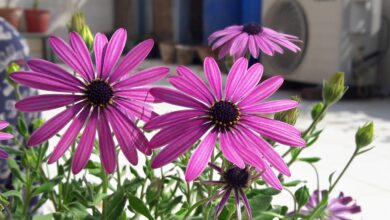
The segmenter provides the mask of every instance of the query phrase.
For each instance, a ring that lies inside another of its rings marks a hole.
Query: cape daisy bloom
[[[271,56],[272,56],[276,53],[284,54],[282,46],[295,53],[301,50],[299,47],[292,42],[299,42],[297,37],[295,36],[277,32],[267,27],[263,27],[259,24],[255,23],[249,23],[244,25],[238,25],[230,26],[222,30],[217,31],[210,35],[208,39],[209,45],[212,45],[212,50],[220,48],[218,57],[220,59],[228,54],[236,59],[244,56],[249,52],[254,58],[258,58],[261,52]]]
[[[142,86],[161,79],[168,73],[169,69],[165,67],[155,67],[146,69],[128,76],[128,73],[135,69],[147,56],[155,43],[151,39],[143,41],[131,50],[118,65],[116,65],[124,48],[127,36],[126,30],[121,28],[117,30],[109,41],[104,34],[97,33],[94,40],[94,52],[96,68],[94,68],[90,54],[85,43],[77,32],[70,33],[70,46],[59,37],[51,36],[49,42],[53,50],[62,61],[75,71],[75,76],[69,73],[57,65],[44,60],[34,59],[27,62],[32,71],[19,71],[11,74],[11,78],[20,84],[38,89],[58,92],[54,94],[40,95],[26,98],[16,104],[17,109],[24,112],[44,111],[66,106],[67,108],[52,118],[33,133],[28,141],[28,146],[36,146],[46,141],[55,135],[70,122],[69,127],[61,137],[47,163],[52,163],[58,160],[75,140],[85,124],[72,161],[72,173],[78,173],[87,163],[93,149],[96,133],[99,139],[100,158],[105,169],[108,173],[112,173],[116,168],[116,153],[112,130],[123,153],[131,164],[137,164],[138,160],[136,148],[147,155],[151,153],[148,141],[141,130],[135,125],[132,119],[138,118],[147,121],[156,115],[152,110],[152,106],[145,102],[153,102],[154,98],[149,95],[149,88]]]
[[[216,164],[209,163],[209,166],[220,174],[222,178],[218,181],[205,181],[202,183],[213,185],[218,185],[222,187],[210,198],[209,202],[210,202],[220,197],[223,197],[217,206],[214,219],[217,220],[223,209],[231,194],[234,193],[234,202],[236,206],[237,214],[237,219],[240,220],[242,219],[241,212],[241,200],[243,202],[247,217],[248,220],[252,220],[252,213],[249,201],[244,191],[250,184],[252,180],[254,180],[259,176],[252,176],[250,172],[247,168],[241,169],[235,166],[229,168],[225,170],[215,165]]]
[[[215,60],[211,58],[206,58],[204,64],[204,70],[208,85],[189,69],[183,66],[177,68],[178,75],[172,77],[168,80],[177,90],[166,88],[151,88],[151,94],[159,100],[175,105],[185,107],[186,109],[172,112],[155,118],[146,123],[144,128],[149,130],[161,129],[152,139],[150,143],[152,148],[167,146],[152,160],[152,167],[156,168],[164,166],[184,153],[198,140],[205,134],[204,138],[199,144],[189,160],[185,175],[187,181],[191,181],[198,177],[206,167],[218,138],[220,142],[220,149],[227,160],[242,169],[248,164],[264,171],[263,178],[275,188],[281,189],[281,185],[278,179],[269,167],[269,163],[283,174],[290,175],[288,167],[271,145],[258,134],[283,144],[293,146],[305,146],[305,141],[301,138],[300,131],[288,124],[261,116],[261,114],[278,112],[297,107],[298,102],[291,100],[281,100],[262,102],[273,94],[282,84],[283,78],[279,76],[273,77],[257,85],[262,75],[263,69],[262,65],[258,63],[248,69],[248,61],[244,58],[238,59],[233,65],[227,77],[225,89],[223,93],[221,73]]]
[[[321,218],[321,219],[334,220],[352,220],[348,216],[352,214],[361,213],[361,207],[354,202],[353,203],[353,198],[349,196],[345,196],[343,192],[340,192],[339,196],[330,200]],[[322,194],[324,191],[321,194],[318,190],[314,191],[305,207],[305,209],[301,211],[303,215],[304,214],[308,214],[316,208],[319,204],[321,200]]]
[[[7,133],[1,132],[0,133],[0,140],[8,140],[13,138],[13,135]],[[4,159],[8,158],[8,155],[4,150],[0,149],[0,159]],[[9,124],[5,121],[0,120],[0,130],[4,129],[4,128],[8,127]]]

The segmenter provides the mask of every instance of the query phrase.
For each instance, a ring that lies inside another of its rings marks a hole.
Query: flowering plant
[[[350,214],[360,212],[360,207],[342,193],[335,199],[333,193],[336,185],[356,157],[372,149],[373,123],[369,123],[358,129],[355,139],[356,149],[351,158],[341,172],[331,174],[329,186],[325,190],[315,189],[311,196],[305,180],[289,180],[291,165],[298,161],[309,163],[313,168],[320,158],[314,157],[302,157],[301,152],[314,145],[321,135],[319,124],[325,117],[327,109],[341,99],[346,90],[343,73],[338,73],[323,85],[323,101],[312,107],[312,121],[308,128],[301,130],[295,127],[299,114],[299,98],[268,101],[284,82],[280,75],[263,80],[263,66],[259,63],[249,66],[245,55],[256,57],[261,53],[272,55],[276,52],[283,53],[281,46],[298,53],[297,38],[254,24],[230,27],[211,35],[210,40],[214,48],[222,47],[220,55],[233,55],[234,61],[225,81],[216,61],[212,58],[206,58],[204,62],[205,81],[199,74],[184,66],[179,66],[176,73],[169,78],[170,87],[156,87],[149,84],[164,79],[169,71],[167,67],[154,67],[141,70],[137,69],[153,48],[153,40],[149,39],[138,44],[119,62],[126,40],[126,30],[118,29],[110,39],[98,32],[94,38],[86,24],[78,22],[80,26],[69,34],[70,44],[53,35],[49,40],[53,51],[73,72],[68,71],[56,64],[44,60],[32,59],[28,62],[29,70],[20,70],[14,64],[8,69],[9,81],[18,97],[15,107],[20,111],[17,124],[0,133],[0,140],[13,139],[13,145],[3,145],[0,154],[0,158],[6,158],[12,174],[12,188],[2,189],[0,196],[1,218],[12,219],[63,219],[319,219],[348,219]],[[41,112],[59,108],[64,109],[46,122],[39,118],[30,123],[25,120],[24,112]],[[55,93],[20,98],[19,86],[26,86]],[[284,190],[292,193],[292,207],[275,203],[272,198]],[[156,103],[165,103],[180,107],[165,114],[153,109]],[[0,121],[0,129],[6,128],[8,123]]]

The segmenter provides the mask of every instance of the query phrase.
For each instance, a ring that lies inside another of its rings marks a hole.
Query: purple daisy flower
[[[28,64],[32,71],[19,71],[11,74],[11,78],[20,84],[37,89],[52,91],[61,93],[34,96],[23,99],[16,104],[17,109],[24,112],[44,111],[66,106],[65,110],[52,118],[33,133],[28,141],[28,146],[36,146],[46,141],[55,135],[71,121],[70,125],[62,136],[47,163],[52,163],[58,160],[75,140],[85,124],[85,126],[72,161],[72,170],[74,174],[81,171],[88,161],[92,151],[95,139],[96,131],[99,138],[99,147],[102,164],[108,173],[112,173],[116,168],[116,154],[114,141],[111,128],[123,153],[131,164],[137,164],[138,160],[136,148],[147,155],[151,154],[149,143],[143,133],[133,122],[136,117],[146,122],[156,115],[153,111],[151,105],[145,102],[154,102],[155,100],[149,93],[150,88],[143,86],[161,79],[170,71],[165,67],[155,67],[146,69],[136,73],[127,74],[136,68],[147,56],[155,43],[151,39],[143,41],[131,50],[118,65],[116,65],[122,53],[127,37],[126,30],[121,28],[117,30],[109,41],[104,34],[97,33],[94,40],[94,52],[96,68],[94,68],[89,51],[81,36],[75,32],[70,33],[70,46],[59,37],[53,36],[49,38],[50,45],[59,58],[76,72],[76,77],[69,73],[57,65],[47,61],[35,59],[29,61]]]
[[[0,141],[3,140],[8,140],[13,138],[14,136],[10,134],[2,132],[0,132]],[[0,159],[4,159],[8,158],[8,155],[4,150],[0,149]],[[9,123],[5,121],[1,121],[0,119],[0,130],[4,129],[4,128],[8,127]]]
[[[220,197],[223,197],[216,208],[214,219],[217,220],[228,200],[231,194],[234,192],[234,202],[236,206],[238,220],[242,220],[241,211],[241,200],[243,202],[247,217],[248,220],[252,220],[252,213],[249,201],[244,191],[244,189],[248,187],[258,176],[252,176],[248,168],[241,169],[235,166],[229,168],[225,170],[215,165],[216,164],[209,163],[209,166],[220,174],[222,178],[218,181],[205,181],[201,183],[212,185],[218,185],[222,187],[210,198],[209,202],[210,202]]]
[[[353,202],[353,198],[349,196],[344,196],[344,192],[340,192],[339,196],[330,200],[324,213],[321,219],[334,220],[351,220],[348,215],[359,213],[361,212],[361,207],[356,204],[356,202]],[[307,214],[311,213],[311,211],[317,207],[321,200],[322,195],[325,191],[320,192],[317,190],[314,191],[306,205],[304,210],[302,210],[302,214]]]
[[[251,23],[243,25],[238,25],[230,26],[222,30],[217,31],[210,35],[208,39],[209,45],[212,45],[212,50],[220,48],[218,57],[220,59],[228,54],[236,59],[245,56],[248,51],[254,58],[258,58],[261,52],[271,56],[272,56],[276,53],[284,54],[282,47],[284,47],[295,53],[301,50],[300,48],[292,42],[299,42],[298,38],[295,36],[277,32],[267,27],[263,27],[259,24],[255,23]]]
[[[208,85],[189,69],[183,66],[177,68],[178,75],[172,77],[168,80],[177,90],[166,88],[151,88],[151,94],[158,99],[171,104],[188,108],[153,118],[143,127],[148,130],[161,129],[152,139],[150,143],[152,148],[167,146],[152,160],[152,167],[156,168],[164,166],[184,153],[198,140],[205,134],[204,138],[200,143],[189,160],[185,176],[187,181],[191,181],[198,177],[204,170],[212,154],[215,145],[218,137],[220,141],[220,149],[227,160],[243,170],[247,163],[263,173],[263,178],[276,189],[282,189],[280,182],[270,168],[269,164],[282,173],[289,176],[290,172],[288,167],[273,147],[258,134],[289,146],[304,146],[305,142],[301,137],[300,131],[288,124],[261,116],[261,114],[278,112],[297,107],[298,102],[291,100],[281,100],[262,102],[273,94],[283,83],[283,78],[279,76],[273,77],[257,85],[262,75],[263,69],[261,64],[255,64],[248,69],[248,61],[244,58],[238,59],[233,65],[228,75],[224,93],[222,87],[222,76],[217,64],[213,58],[206,58],[204,64],[204,70]]]

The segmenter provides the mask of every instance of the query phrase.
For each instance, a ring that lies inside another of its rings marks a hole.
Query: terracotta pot
[[[201,61],[203,62],[206,57],[210,57],[210,56],[214,58],[214,59],[218,58],[213,55],[215,55],[209,46],[205,46],[201,45],[203,46],[197,46],[196,49],[198,55]]]
[[[50,13],[48,10],[36,9],[26,9],[25,12],[26,27],[28,32],[36,32],[43,33],[47,31],[49,27],[50,19],[51,18]]]
[[[177,45],[176,47],[177,51],[176,56],[177,62],[182,65],[189,65],[193,63],[194,57],[194,50],[192,47],[183,45]]]
[[[21,17],[23,13],[23,9],[19,8],[0,8],[0,17],[2,17],[8,22],[16,29],[18,29],[20,24]]]
[[[176,52],[175,45],[172,43],[159,43],[159,49],[161,57],[163,61],[163,62],[168,63],[174,63],[176,58]]]

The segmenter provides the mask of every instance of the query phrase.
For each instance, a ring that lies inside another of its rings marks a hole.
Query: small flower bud
[[[321,112],[323,110],[324,106],[325,105],[322,102],[315,104],[312,108],[311,112],[311,116],[314,121],[317,117],[319,117],[321,118],[317,119],[320,121],[324,118],[325,114],[324,114],[320,117]]]
[[[324,80],[323,85],[322,96],[325,104],[329,106],[332,105],[338,101],[342,98],[347,88],[344,84],[344,73],[342,72],[338,72],[331,76],[330,80]]]
[[[374,126],[373,122],[369,122],[371,123],[367,123],[363,126],[358,129],[355,135],[355,139],[356,145],[359,149],[367,146],[372,143],[374,134]]]
[[[11,65],[10,63],[6,69],[6,79],[9,84],[14,87],[18,86],[17,85],[17,83],[10,78],[10,74],[14,72],[18,71],[22,68],[17,64],[15,63],[11,63]]]
[[[69,32],[74,31],[80,33],[82,29],[85,24],[85,20],[84,16],[82,12],[76,12],[72,15],[70,23],[68,26]]]
[[[82,29],[80,34],[87,46],[90,52],[91,51],[93,50],[94,38],[89,27],[87,26],[89,25],[84,25],[82,28]]]
[[[274,115],[274,119],[277,120],[287,123],[291,125],[295,125],[296,122],[299,115],[299,111],[297,108],[293,108],[285,111],[279,112]],[[296,101],[299,102],[300,102],[300,99],[296,96],[291,97],[291,99]]]

